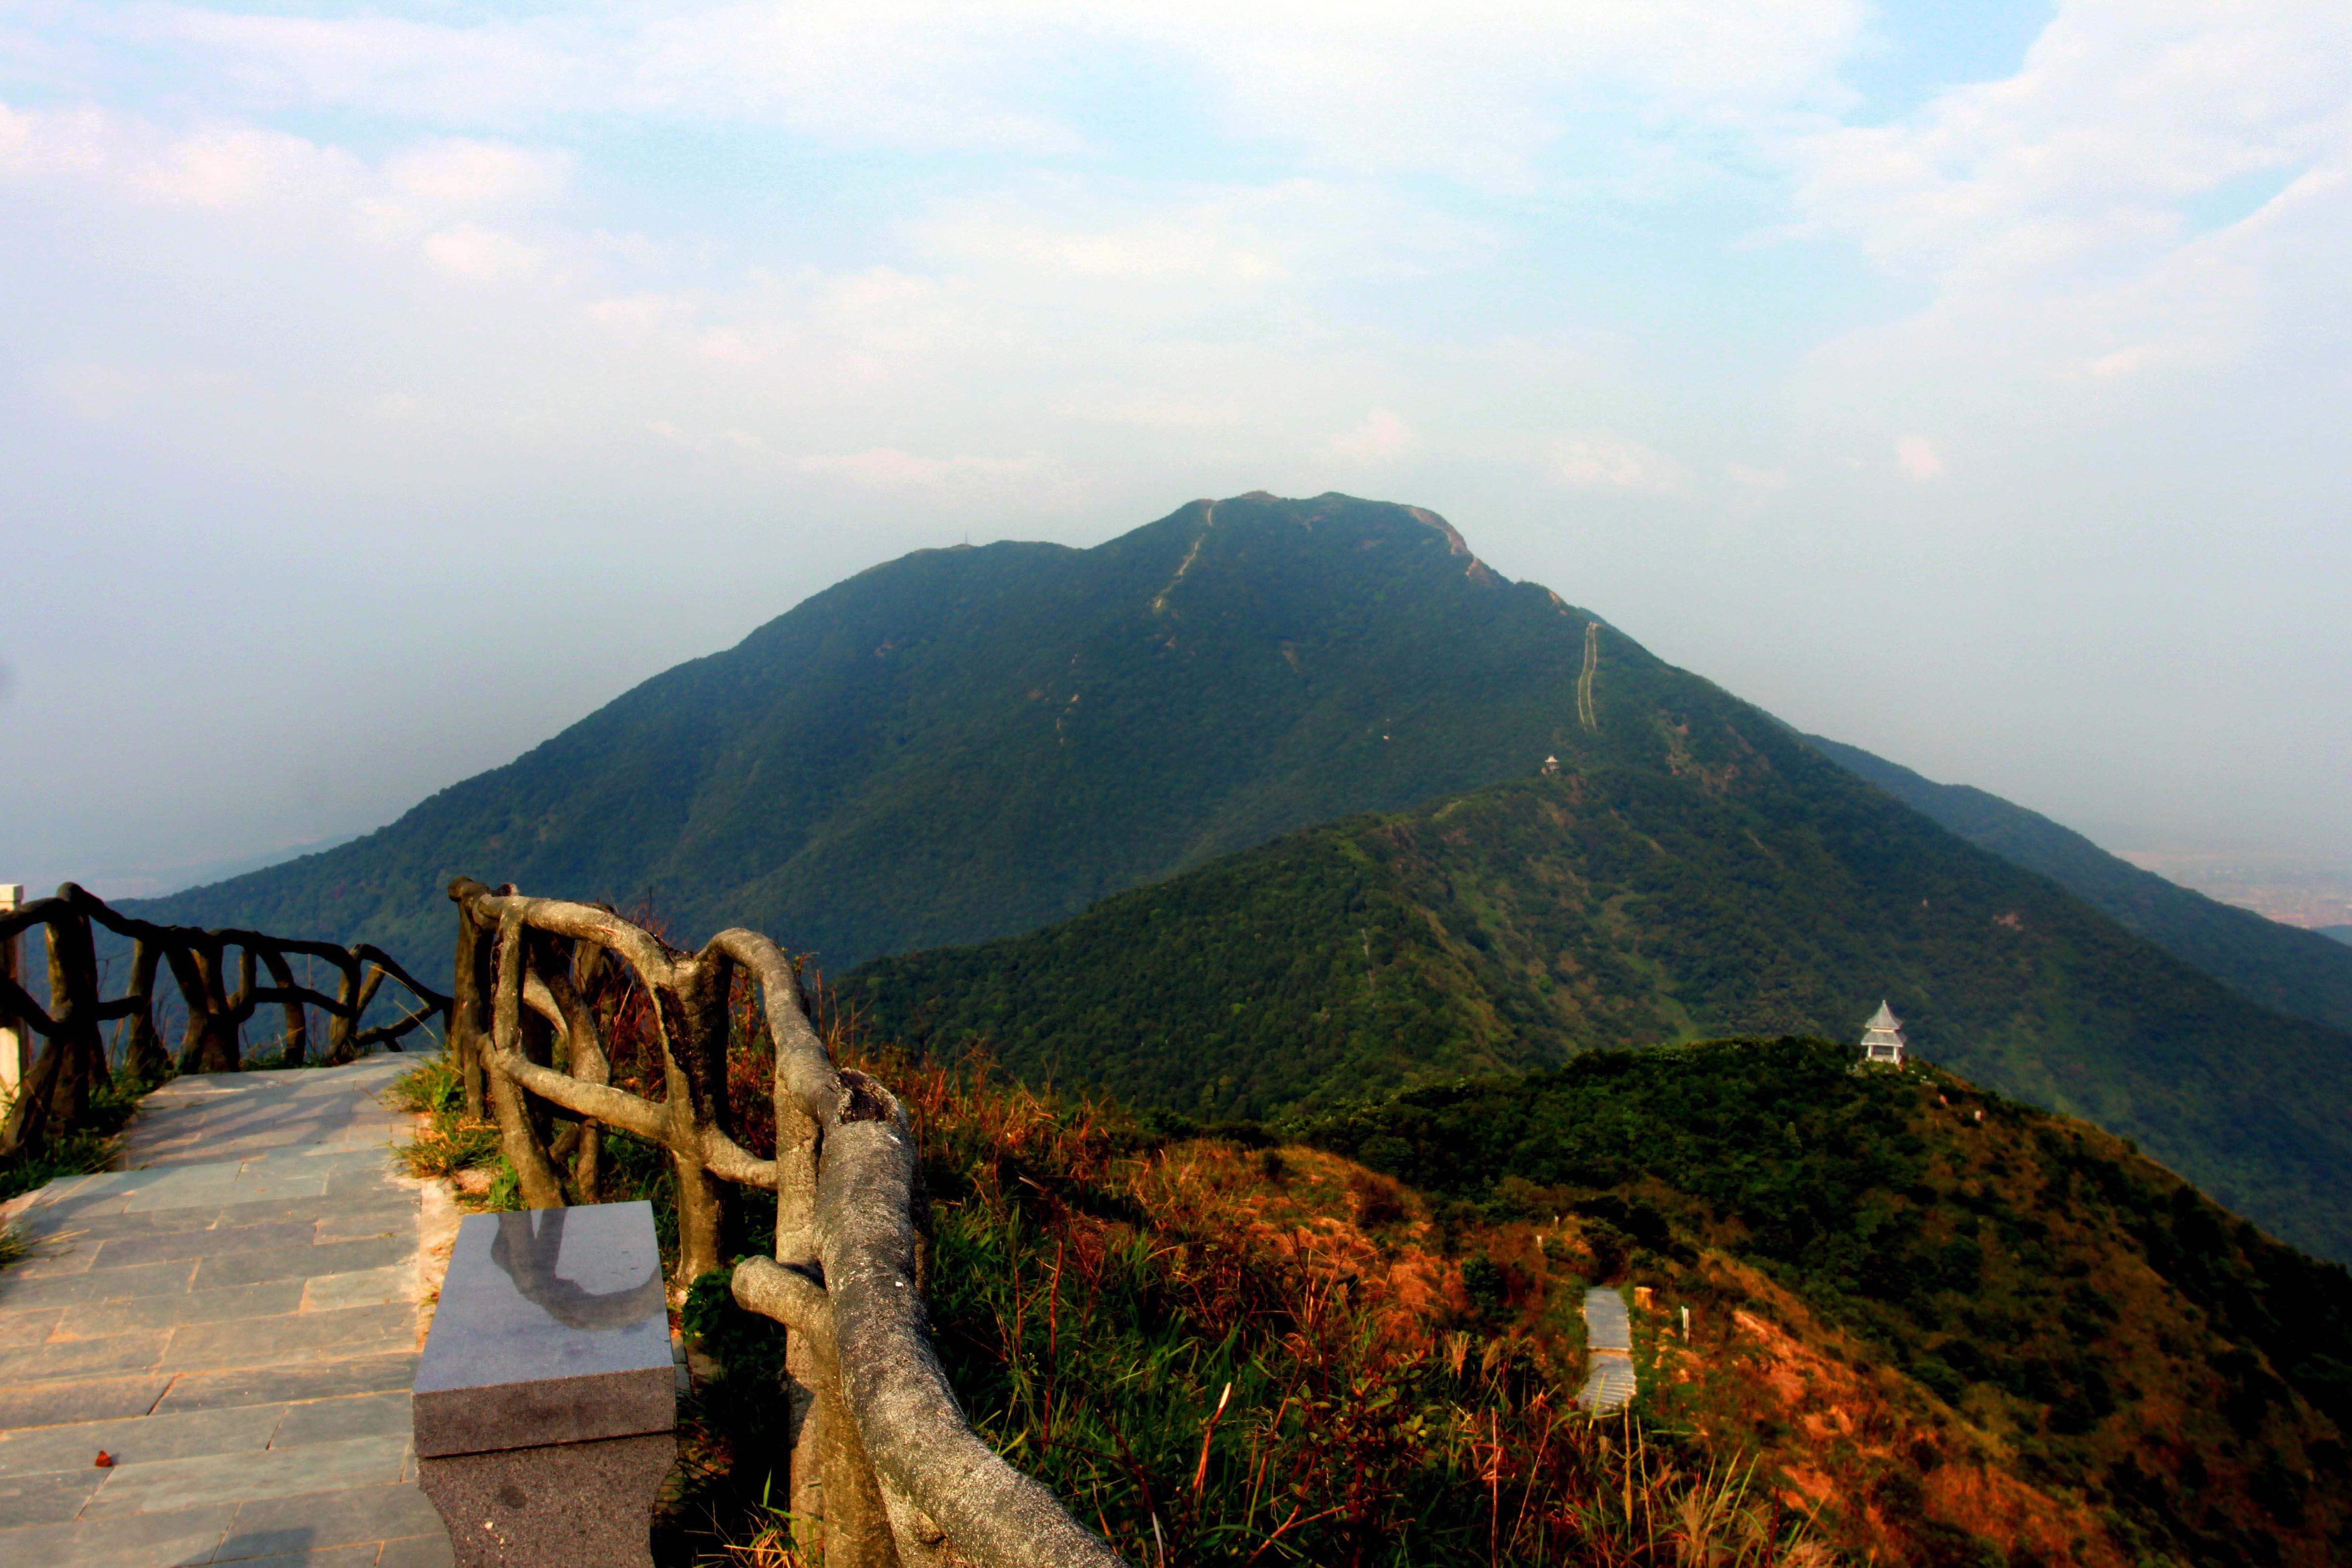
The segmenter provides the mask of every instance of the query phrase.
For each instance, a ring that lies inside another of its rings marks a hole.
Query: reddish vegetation
[[[1677,1264],[1646,1254],[1635,1269],[1655,1303],[1634,1319],[1649,1435],[1685,1432],[1673,1457],[1648,1450],[1639,1500],[1623,1483],[1631,1458],[1570,1409],[1585,1365],[1579,1306],[1587,1279],[1623,1269],[1622,1237],[1593,1244],[1575,1215],[1500,1225],[1458,1206],[1440,1215],[1420,1194],[1333,1154],[1307,1148],[1257,1149],[1213,1138],[1155,1143],[1121,1110],[1049,1099],[993,1079],[983,1063],[940,1064],[871,1043],[818,982],[818,1023],[837,1058],[889,1082],[917,1121],[940,1192],[943,1255],[985,1276],[940,1281],[945,1352],[978,1380],[966,1391],[977,1419],[1141,1560],[1152,1560],[1154,1521],[1175,1557],[1253,1550],[1335,1563],[1389,1562],[1415,1524],[1414,1487],[1489,1493],[1480,1561],[1528,1560],[1669,1561],[1702,1524],[1662,1526],[1656,1517],[1709,1495],[1699,1472],[1755,1475],[1736,1530],[1781,1540],[1769,1561],[1806,1561],[1822,1542],[1878,1563],[1959,1562],[1971,1536],[2013,1561],[2123,1568],[2136,1558],[2073,1489],[2037,1484],[2009,1426],[1948,1406],[1756,1269],[1713,1246]],[[1194,1406],[1214,1390],[1131,1388],[1108,1403],[1075,1343],[1135,1332],[1097,1307],[1108,1298],[1158,1303],[1206,1340],[1241,1346],[1285,1380],[1222,1415]],[[774,1146],[765,1034],[750,994],[740,994],[727,1089],[740,1142],[764,1154]],[[2150,1468],[2184,1463],[2156,1439],[2210,1415],[2184,1384],[2153,1376],[2139,1383],[2127,1448]],[[658,1056],[641,999],[617,985],[603,996],[615,1079],[659,1097]],[[2168,1300],[2117,1259],[2107,1275],[2130,1345],[2164,1339]],[[1970,1123],[1990,1181],[2032,1167],[2017,1141],[1936,1094],[1937,1112]],[[1817,1545],[1792,1553],[1780,1521],[1813,1521]],[[1164,1462],[1149,1452],[1153,1419],[1173,1431]],[[2324,1562],[2291,1545],[2283,1562]]]

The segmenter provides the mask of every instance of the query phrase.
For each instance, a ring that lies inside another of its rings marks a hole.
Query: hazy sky
[[[1832,0],[1249,5],[195,5],[0,1],[0,879],[146,891],[219,862],[379,825],[429,791],[505,760],[669,663],[720,647],[838,577],[914,547],[1012,536],[1095,543],[1202,495],[1341,489],[1441,510],[1492,563],[1596,609],[1655,649],[1799,723],[2044,810],[2112,845],[2352,863],[2352,5],[2315,4],[1857,5]]]

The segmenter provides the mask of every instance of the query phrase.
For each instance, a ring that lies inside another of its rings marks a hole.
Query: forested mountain
[[[949,1051],[983,1043],[1026,1078],[1087,1084],[1211,1119],[1318,1110],[1395,1086],[1560,1062],[1584,1050],[1732,1034],[1804,1034],[1852,1039],[1881,996],[1891,999],[1920,1052],[1976,1080],[2131,1136],[2238,1212],[2329,1257],[2352,1257],[2352,1228],[2340,1200],[2352,1172],[2352,1037],[2262,1010],[2041,878],[1973,847],[1834,766],[1727,696],[1692,681],[1686,703],[1652,723],[1654,760],[1598,759],[1412,809],[1319,826],[1102,903],[1076,918],[1020,938],[877,961],[844,980],[877,1030]]]
[[[1197,503],[1091,550],[1015,543],[916,552],[824,590],[726,651],[672,668],[503,767],[441,792],[383,830],[320,854],[142,906],[150,918],[376,942],[446,974],[452,919],[442,889],[457,873],[554,896],[654,906],[678,940],[747,924],[840,972],[874,956],[1031,932],[1130,889],[1162,883],[986,959],[933,958],[866,976],[876,1005],[937,1027],[995,1035],[1024,1062],[1194,1106],[1255,1110],[1450,1070],[1550,1060],[1586,1047],[1759,1028],[1848,1035],[1882,993],[1916,1020],[1927,1049],[1998,1088],[2126,1131],[2249,1215],[2341,1255],[2351,1040],[2263,1013],[2141,942],[2057,888],[1966,843],[1835,765],[1769,716],[1675,668],[1543,587],[1501,579],[1433,513],[1334,495],[1292,501],[1261,494]],[[1182,905],[1174,934],[1106,948],[1090,932]],[[1093,972],[1049,971],[1076,942]]]
[[[1430,1087],[1315,1121],[1307,1138],[1419,1187],[1440,1215],[1474,1214],[1517,1235],[1464,1230],[1465,1245],[1483,1247],[1492,1293],[1537,1310],[1560,1272],[1625,1278],[1693,1308],[1699,1331],[1678,1342],[1670,1315],[1661,1323],[1651,1408],[1736,1454],[1743,1447],[1831,1504],[1859,1558],[1925,1563],[2336,1563],[2352,1546],[2352,1278],[2265,1237],[2106,1132],[2022,1107],[1936,1069],[1853,1071],[1851,1047],[1788,1038],[1589,1054],[1555,1071]]]
[[[2268,1008],[2352,1031],[2352,950],[2325,932],[2300,930],[2209,898],[2105,852],[2087,838],[2038,814],[1971,786],[1938,784],[1861,749],[1811,735],[1807,740],[1832,760],[1985,849],[2058,882],[2144,937]]]
[[[1444,521],[1417,509],[1331,496],[1290,501],[1262,494],[1198,503],[1088,551],[1025,542],[918,552],[821,592],[735,647],[656,677],[512,763],[437,794],[384,829],[321,854],[141,906],[149,918],[372,940],[445,973],[450,937],[443,883],[459,872],[552,896],[654,903],[680,937],[749,924],[840,967],[879,953],[1026,931],[1116,892],[1318,820],[1412,803],[1533,771],[1547,755],[1633,755],[1654,749],[1648,688],[1703,689],[1538,585],[1508,583],[1481,563]],[[1612,671],[1599,717],[1580,721],[1578,680],[1590,655]]]

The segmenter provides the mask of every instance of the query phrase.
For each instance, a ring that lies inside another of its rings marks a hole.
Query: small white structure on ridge
[[[1900,1066],[1906,1058],[1906,1040],[1901,1031],[1899,1022],[1883,998],[1880,1006],[1868,1022],[1861,1043],[1865,1061]]]
[[[5,1008],[0,1008],[0,1094],[13,1095],[22,1083],[27,1066],[27,1030],[10,1016]],[[14,934],[0,939],[0,975],[16,982],[21,978],[20,936]],[[0,914],[13,913],[24,903],[24,886],[0,883]]]

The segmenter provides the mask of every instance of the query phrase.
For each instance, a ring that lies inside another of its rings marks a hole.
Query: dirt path
[[[1598,635],[1601,624],[1597,620],[1588,622],[1585,634],[1582,665],[1577,685],[1577,705],[1580,722],[1588,732],[1597,732],[1597,710],[1594,701],[1594,688],[1599,658]]]

